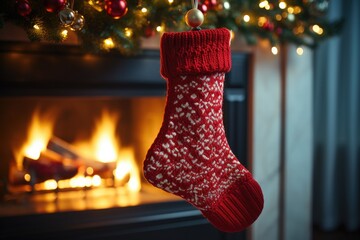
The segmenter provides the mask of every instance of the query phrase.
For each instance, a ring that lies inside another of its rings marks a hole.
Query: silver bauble
[[[74,11],[70,8],[69,7],[65,7],[64,9],[59,12],[59,17],[61,22],[66,26],[68,26],[72,24],[75,19],[75,15],[76,15],[75,11]]]
[[[84,16],[76,12],[75,13],[75,18],[73,22],[70,26],[70,29],[73,31],[79,31],[83,28],[85,23],[85,19]]]

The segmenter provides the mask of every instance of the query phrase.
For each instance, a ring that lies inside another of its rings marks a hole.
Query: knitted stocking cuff
[[[181,75],[209,74],[217,72],[228,72],[231,68],[230,45],[230,30],[223,28],[215,29],[174,33],[164,33],[161,39],[161,75],[165,78],[173,77]]]

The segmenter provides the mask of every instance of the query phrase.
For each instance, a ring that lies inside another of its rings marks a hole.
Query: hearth
[[[161,125],[165,103],[166,83],[159,75],[159,51],[146,49],[140,56],[126,58],[113,54],[100,55],[84,54],[75,46],[3,42],[0,46],[0,59],[2,78],[0,82],[1,143],[0,158],[0,172],[1,200],[0,204],[1,236],[6,238],[87,239],[170,239],[194,239],[198,236],[214,239],[245,239],[245,233],[227,234],[219,232],[208,223],[195,208],[177,197],[159,190],[147,184],[142,175],[142,162]],[[249,66],[249,54],[233,53],[233,71],[227,75],[224,103],[224,118],[229,143],[237,157],[246,165],[247,117],[246,85]]]

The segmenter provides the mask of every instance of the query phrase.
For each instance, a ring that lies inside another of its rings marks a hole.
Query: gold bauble
[[[195,8],[193,8],[186,13],[185,17],[185,21],[187,25],[193,28],[197,28],[198,27],[202,24],[204,20],[204,16],[202,12],[199,10]]]

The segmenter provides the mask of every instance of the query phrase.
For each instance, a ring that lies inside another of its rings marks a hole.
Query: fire
[[[53,129],[53,122],[50,118],[43,116],[42,117],[37,109],[33,114],[28,131],[28,136],[27,140],[22,149],[22,155],[30,158],[36,160],[40,157],[40,153],[45,150],[48,142],[51,137]]]
[[[17,162],[19,166],[18,171],[22,170],[23,162],[26,164],[23,180],[28,183],[32,183],[35,190],[73,189],[95,187],[116,186],[130,192],[139,192],[141,188],[141,181],[140,172],[135,160],[134,149],[130,147],[125,148],[120,146],[120,141],[116,134],[119,115],[103,110],[101,116],[97,119],[92,136],[88,141],[79,142],[75,144],[66,143],[60,139],[56,142],[59,144],[63,143],[70,150],[76,152],[80,160],[69,158],[59,152],[54,152],[48,143],[55,140],[53,135],[54,119],[40,115],[39,111],[35,111],[29,124],[27,140],[19,152],[21,161]],[[77,170],[70,176],[69,168]],[[32,167],[29,168],[29,160]],[[52,171],[58,171],[59,175]],[[33,171],[35,171],[35,175],[32,175]],[[39,165],[33,165],[34,162]],[[26,156],[27,160],[23,160]]]
[[[141,181],[140,177],[139,170],[135,162],[134,153],[134,152],[133,148],[123,148],[122,150],[121,148],[119,159],[117,163],[116,169],[114,171],[115,181],[124,181],[122,180],[128,176],[129,176],[129,179],[126,185],[131,192],[136,192],[140,191],[141,187]]]

